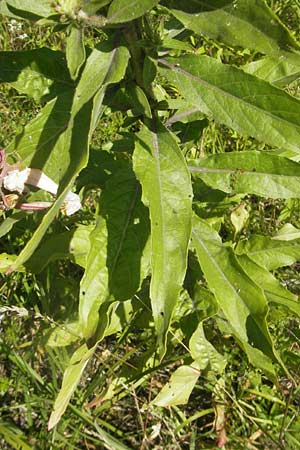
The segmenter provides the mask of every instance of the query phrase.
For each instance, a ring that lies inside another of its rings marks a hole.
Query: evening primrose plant
[[[8,172],[3,179],[4,190],[23,194],[26,183],[56,196],[50,208],[36,216],[36,229],[18,255],[2,255],[9,261],[3,268],[10,274],[21,269],[36,273],[46,269],[47,263],[39,264],[38,255],[52,251],[60,259],[69,258],[82,269],[82,275],[78,289],[78,313],[75,321],[68,321],[52,330],[48,346],[68,346],[72,353],[49,422],[49,430],[57,425],[99,344],[105,337],[124,332],[129,327],[155,331],[157,345],[141,357],[139,374],[122,374],[113,380],[104,396],[105,401],[120,393],[123,381],[141,383],[148,370],[153,370],[175,351],[179,339],[188,353],[151,404],[166,407],[186,404],[203,371],[214,373],[217,398],[228,358],[210,340],[205,328],[210,320],[222,335],[235,340],[252,365],[266,375],[272,384],[278,385],[278,372],[294,380],[273,342],[268,324],[270,306],[287,309],[294,316],[300,316],[300,306],[296,295],[283,286],[275,275],[275,270],[300,260],[300,231],[290,223],[270,235],[243,233],[249,216],[246,205],[249,198],[296,199],[300,197],[300,101],[285,91],[289,84],[298,78],[300,71],[300,43],[263,0],[218,0],[205,4],[200,0],[120,0],[30,1],[8,0],[0,2],[0,13],[13,19],[32,20],[39,26],[65,32],[64,52],[45,47],[29,50],[0,52],[0,80],[39,103],[41,107],[38,113],[11,142],[6,149],[8,164],[21,163],[25,169]],[[205,131],[213,123],[224,125],[238,136],[249,136],[255,144],[246,151],[211,152],[200,145]],[[93,134],[114,111],[121,113],[123,126],[106,148],[89,148]],[[81,224],[79,191],[88,197],[93,188],[100,191],[90,224]],[[72,229],[61,236],[51,234],[51,225],[61,219],[60,208],[73,215]],[[222,60],[217,52],[207,52],[207,40],[227,46],[235,57],[234,65]],[[233,228],[233,234],[223,233],[229,210]],[[59,252],[61,243],[76,235],[71,244]],[[96,45],[86,45],[86,35],[95,39]],[[251,62],[246,61],[249,51],[256,55]],[[5,221],[9,221],[13,210],[6,213]],[[220,441],[225,442],[223,423]]]

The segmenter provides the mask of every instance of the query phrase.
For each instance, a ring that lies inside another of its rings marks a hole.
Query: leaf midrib
[[[191,172],[212,173],[227,173],[232,174],[251,175],[279,177],[290,178],[294,178],[299,179],[300,177],[300,173],[299,176],[295,175],[291,175],[281,174],[269,172],[263,172],[244,170],[243,168],[237,169],[212,168],[206,167],[190,166],[189,164],[188,168]]]
[[[252,315],[252,314],[248,306],[244,300],[239,294],[228,278],[225,275],[223,271],[217,263],[215,259],[213,257],[204,243],[194,230],[192,232],[193,235],[199,243],[208,256],[210,260],[220,274],[224,281],[230,288],[233,292],[235,296],[239,299],[246,308],[249,313],[254,320],[259,329],[262,331],[261,325],[257,320],[256,315]]]
[[[170,63],[164,59],[158,59],[158,62],[164,65],[175,72],[183,75],[187,78],[198,82],[206,87],[212,91],[216,91],[225,97],[229,97],[238,101],[244,104],[249,108],[257,111],[262,112],[270,117],[274,120],[282,122],[299,129],[300,131],[300,125],[289,121],[279,116],[274,115],[272,112],[258,107],[257,106],[245,101],[244,99],[226,91],[215,85],[206,81],[199,77],[188,72],[180,67],[174,65]],[[210,110],[211,112],[211,108],[207,108]],[[198,98],[200,96],[197,94]]]

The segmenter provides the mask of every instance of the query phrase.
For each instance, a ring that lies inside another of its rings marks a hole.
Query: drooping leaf
[[[252,281],[245,272],[235,256],[231,247],[223,245],[218,234],[213,230],[201,219],[194,216],[192,236],[192,244],[196,250],[200,265],[210,289],[214,294],[237,339],[241,342],[246,351],[250,350],[254,360],[258,366],[266,370],[264,362],[267,358],[275,358],[272,342],[267,328],[266,319],[268,308],[266,299],[261,288]]]
[[[184,159],[173,136],[158,122],[152,122],[149,127],[145,126],[137,136],[136,147],[134,153],[134,169],[142,185],[144,203],[150,208],[151,228],[151,270],[152,274],[150,292],[153,313],[161,355],[165,353],[166,340],[169,327],[185,274],[187,261],[187,250],[191,227],[191,210],[192,192],[190,176]]]
[[[249,277],[254,280],[255,283],[263,288],[266,297],[270,303],[288,308],[292,312],[300,317],[300,304],[297,299],[297,296],[293,294],[284,287],[269,271],[252,260],[246,255],[238,255],[238,260]]]
[[[299,48],[299,46],[288,30],[263,0],[244,0],[240,1],[230,0],[214,0],[207,2],[200,0],[193,0],[188,2],[184,2],[180,0],[164,0],[162,3],[171,10],[172,14],[188,28],[197,33],[201,33],[210,38],[221,41],[231,46],[240,46],[268,54],[278,53],[280,49],[295,48]]]
[[[135,294],[148,272],[149,260],[149,248],[147,244],[150,228],[147,208],[141,202],[141,189],[132,171],[127,167],[116,172],[107,183],[100,200],[100,209],[101,215],[98,219],[96,226],[90,237],[90,251],[88,256],[86,270],[81,283],[81,290],[79,311],[80,319],[85,337],[89,338],[94,335],[98,324],[98,314],[100,306],[110,300],[127,300]]]
[[[282,52],[279,57],[274,57],[268,56],[263,58],[256,61],[251,62],[241,67],[246,72],[263,79],[280,87],[284,87],[296,79],[300,76],[300,63],[299,56],[292,53]]]
[[[121,23],[130,21],[137,18],[141,16],[151,9],[157,4],[159,0],[113,0],[109,8],[108,13],[108,23]]]
[[[63,379],[62,386],[57,397],[55,401],[54,407],[50,417],[48,425],[48,429],[51,430],[59,421],[61,417],[65,411],[72,396],[80,380],[82,374],[90,358],[95,351],[95,347],[89,348],[84,343],[74,352],[66,369],[64,373]]]
[[[187,403],[189,399],[191,393],[199,377],[200,373],[196,363],[195,366],[196,367],[184,365],[175,370],[167,384],[163,388],[151,403],[158,406],[165,407],[178,405]]]
[[[258,235],[253,235],[247,240],[240,240],[235,250],[238,256],[245,254],[259,265],[264,267],[269,270],[273,270],[283,266],[288,266],[300,260],[300,240],[296,239],[291,241],[277,240],[266,236]]]
[[[273,198],[296,198],[300,196],[300,164],[283,157],[278,156],[271,153],[265,153],[256,151],[250,152],[245,151],[241,152],[218,153],[207,158],[190,161],[189,168],[195,177],[199,176],[204,182],[214,188],[229,193],[245,193],[258,195]]]
[[[223,64],[212,58],[206,56],[187,55],[176,58],[160,59],[160,72],[171,82],[175,84],[187,101],[218,121],[234,129],[240,133],[250,135],[271,145],[299,152],[300,144],[300,102],[283,91],[268,83],[231,66]]]
[[[62,142],[62,134],[66,129],[70,120],[72,102],[74,93],[71,91],[54,99],[45,105],[36,117],[26,125],[22,133],[16,136],[7,148],[7,152],[13,154],[8,162],[17,162],[13,157],[15,151],[25,166],[40,169],[56,182],[59,182],[63,174],[70,163],[69,149]]]
[[[226,366],[226,358],[221,355],[215,348],[207,339],[204,332],[203,328],[203,324],[201,321],[193,334],[189,342],[189,347],[192,357],[196,362],[199,368],[199,369],[203,370],[207,368],[212,370],[218,373],[222,373]]]
[[[47,48],[39,48],[39,49],[24,51],[6,51],[0,52],[0,81],[10,83],[14,88],[38,101],[45,96],[50,97],[56,97],[57,95],[73,89],[73,84],[68,72],[65,57],[62,52],[51,50]]]
[[[63,174],[61,182],[59,186],[59,193],[56,200],[53,205],[45,215],[31,238],[27,243],[10,268],[9,272],[16,270],[21,265],[25,263],[32,255],[38,246],[49,226],[55,217],[63,203],[66,196],[74,183],[75,178],[81,169],[86,166],[88,157],[88,152],[90,132],[90,124],[92,119],[93,105],[92,100],[82,108],[70,123],[66,131],[60,136],[56,145],[56,149],[61,151],[61,160],[67,154],[70,158],[70,163]],[[72,157],[70,154],[70,149],[72,149]],[[59,167],[56,169],[59,171]]]
[[[101,47],[102,51],[94,49],[88,60],[76,89],[73,102],[70,106],[72,98],[67,97],[67,107],[63,112],[64,120],[56,122],[58,119],[51,109],[63,101],[59,98],[55,101],[59,103],[52,102],[47,112],[51,115],[45,117],[43,113],[33,122],[33,130],[37,127],[37,134],[34,145],[31,145],[32,135],[26,136],[25,144],[18,152],[22,157],[25,152],[25,157],[30,160],[30,167],[40,168],[55,180],[60,180],[57,200],[46,214],[35,232],[9,270],[14,270],[31,256],[37,247],[50,224],[54,219],[62,204],[66,195],[70,190],[78,174],[86,165],[88,161],[89,143],[95,120],[95,116],[99,111],[99,104],[93,103],[93,98],[97,93],[105,88],[108,84],[117,82],[124,76],[129,56],[128,50],[122,46],[111,49],[111,42],[105,42]],[[53,129],[48,125],[52,120],[57,124],[58,128],[53,141]],[[45,152],[44,145],[49,146],[50,155]],[[101,101],[104,96],[99,96]],[[45,167],[47,161],[49,167]],[[65,96],[62,100],[66,101]]]
[[[80,70],[85,61],[86,54],[85,50],[84,41],[84,32],[82,28],[72,27],[70,34],[67,38],[66,43],[66,54],[67,62],[71,78],[76,81]]]

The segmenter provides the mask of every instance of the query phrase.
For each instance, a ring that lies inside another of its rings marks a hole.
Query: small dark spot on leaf
[[[85,291],[82,291],[82,295],[84,296],[85,295]]]
[[[163,316],[164,316],[164,312],[160,312],[160,315]]]

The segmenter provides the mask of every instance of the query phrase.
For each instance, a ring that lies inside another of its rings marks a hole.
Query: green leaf
[[[196,367],[184,365],[175,370],[171,377],[169,381],[162,389],[159,393],[151,403],[158,406],[165,407],[179,405],[188,403],[189,397],[200,375],[200,372],[195,363]]]
[[[130,84],[127,88],[127,90],[131,103],[133,106],[133,113],[137,112],[138,114],[142,114],[149,118],[153,117],[152,116],[151,108],[149,104],[148,100],[144,92],[138,85],[134,84]]]
[[[66,44],[66,54],[67,62],[71,78],[74,80],[76,80],[79,74],[81,68],[85,61],[86,55],[84,43],[84,32],[82,28],[78,28],[74,26],[71,29],[70,35],[67,37]]]
[[[93,15],[94,14],[103,7],[109,3],[110,3],[111,0],[84,0],[82,5],[82,9],[89,15]]]
[[[75,95],[76,101],[72,113],[75,114],[81,109],[84,104],[96,94],[101,86],[103,87],[113,83],[117,83],[124,77],[130,55],[128,50],[125,46],[121,45],[115,47],[112,41],[105,41],[97,46],[89,56],[78,84]]]
[[[56,12],[53,6],[53,2],[50,0],[41,0],[37,1],[27,0],[7,0],[6,2],[10,11],[10,9],[16,14],[19,12],[27,12],[34,15],[42,17],[47,17],[52,15]],[[15,10],[19,10],[16,13]]]
[[[274,358],[274,354],[272,342],[268,330],[266,322],[266,317],[268,310],[266,299],[261,288],[252,281],[245,272],[234,254],[232,248],[223,245],[218,234],[213,230],[201,219],[194,217],[192,236],[192,244],[195,248],[201,268],[210,289],[214,294],[218,302],[220,307],[238,339],[248,348],[253,346],[258,350],[270,358]]]
[[[147,55],[146,55],[144,60],[143,71],[143,82],[144,86],[149,86],[154,80],[157,74],[157,61]]]
[[[16,259],[16,255],[10,255],[6,253],[1,253],[0,256],[0,273],[5,273],[14,262]],[[24,270],[21,266],[19,269],[19,271],[23,271]]]
[[[106,184],[100,200],[100,209],[101,215],[97,220],[96,226],[90,236],[90,246],[85,273],[81,282],[79,314],[84,336],[88,338],[92,337],[96,331],[99,318],[98,313],[101,305],[112,300],[127,300],[135,294],[148,272],[149,262],[149,247],[147,243],[150,231],[148,211],[141,202],[141,189],[132,171],[127,167],[116,172]]]
[[[133,158],[135,171],[142,185],[144,203],[150,208],[151,228],[151,267],[152,275],[150,289],[150,294],[155,325],[157,332],[161,356],[165,353],[167,335],[173,313],[185,275],[187,260],[187,250],[191,227],[191,214],[192,192],[190,176],[184,159],[173,136],[158,122],[154,122],[148,126],[144,126],[141,132],[137,134],[136,146]]]
[[[107,19],[109,24],[127,22],[135,19],[143,15],[150,10],[157,4],[159,0],[113,0],[109,8],[108,13]]]
[[[258,264],[269,270],[273,270],[283,266],[288,266],[300,260],[300,240],[298,239],[290,241],[284,241],[276,240],[266,236],[254,235],[247,240],[243,240],[238,243],[236,250],[237,255],[245,254]]]
[[[273,237],[273,239],[277,240],[288,241],[300,238],[300,230],[289,223],[285,223],[282,228],[276,232],[276,233]]]
[[[72,396],[80,380],[82,374],[90,358],[93,354],[95,350],[95,346],[89,349],[85,343],[74,352],[66,369],[64,373],[63,379],[62,386],[57,397],[55,401],[54,408],[51,414],[48,425],[48,430],[51,430],[59,421],[61,417],[65,411]]]
[[[300,76],[300,60],[299,56],[292,53],[283,52],[279,57],[265,57],[256,61],[253,61],[246,65],[242,66],[243,70],[248,73],[263,79],[269,82],[274,84],[279,87],[283,87],[290,83],[296,79]]]
[[[244,0],[240,1],[232,0],[213,0],[205,3],[203,0],[193,0],[188,2],[184,2],[180,0],[164,0],[162,3],[171,10],[172,14],[188,28],[197,33],[201,33],[210,38],[221,41],[231,46],[240,46],[261,52],[267,54],[277,54],[281,49],[285,49],[290,47],[299,48],[299,46],[288,30],[263,0]]]
[[[32,446],[28,444],[26,440],[25,439],[26,437],[18,427],[13,423],[8,422],[4,421],[0,421],[0,435],[4,437],[6,444],[9,444],[13,449],[20,450],[32,450]]]
[[[195,177],[199,176],[205,183],[217,189],[230,193],[242,194],[243,193],[254,194],[271,198],[296,198],[300,196],[300,164],[283,157],[278,156],[271,153],[266,153],[254,151],[249,152],[245,151],[241,152],[219,153],[206,158],[191,161],[189,165],[189,169]]]
[[[106,431],[99,427],[99,425],[95,421],[94,425],[98,435],[97,437],[102,441],[106,449],[111,450],[132,450],[132,448],[130,448],[117,439]]]
[[[9,9],[8,10],[8,6],[6,2],[7,1],[2,0],[0,3],[0,14],[6,16],[18,19],[19,17],[19,16],[15,14]]]
[[[61,160],[72,148],[72,154],[70,156],[70,164],[63,175],[59,188],[59,193],[57,198],[53,205],[45,215],[31,238],[27,243],[12,266],[10,267],[9,272],[16,270],[21,265],[25,263],[32,255],[40,243],[45,233],[61,207],[66,196],[74,183],[75,178],[81,169],[86,166],[88,158],[88,151],[90,132],[90,124],[92,119],[93,105],[91,101],[82,108],[72,121],[70,121],[67,130],[59,138],[58,143],[55,148],[61,152]]]
[[[72,156],[70,150],[65,141],[70,138],[72,132],[71,125],[68,126],[70,119],[72,102],[74,93],[71,91],[54,99],[45,105],[34,119],[26,125],[22,133],[16,136],[6,150],[12,153],[9,162],[17,162],[13,158],[15,151],[25,166],[40,169],[56,182],[60,181],[70,164]],[[80,123],[76,124],[80,127]]]
[[[245,73],[237,68],[223,64],[212,58],[206,56],[186,55],[181,57],[164,59],[159,60],[161,65],[160,71],[167,79],[178,87],[179,91],[191,105],[195,106],[218,121],[234,129],[240,133],[250,135],[271,145],[299,152],[300,144],[299,134],[300,130],[300,102],[283,91],[264,81]]]
[[[6,51],[0,52],[0,81],[10,83],[14,88],[38,101],[45,96],[50,97],[54,97],[67,91],[73,89],[73,84],[67,69],[65,57],[63,53],[59,51],[54,51],[47,48],[39,48],[39,49],[24,51]]]
[[[14,225],[27,216],[27,212],[22,211],[18,211],[12,214],[8,217],[3,220],[0,225],[0,238],[7,234],[13,227]]]
[[[300,317],[300,304],[297,299],[297,296],[293,294],[284,287],[280,283],[268,270],[256,263],[252,260],[246,255],[238,255],[238,260],[244,270],[251,279],[253,279],[256,284],[262,287],[267,298],[269,303],[286,307],[293,313]]]
[[[52,331],[47,341],[47,345],[51,347],[63,347],[67,346],[76,341],[80,340],[82,336],[79,321],[75,322],[68,322],[61,325],[56,326]]]
[[[203,324],[204,323],[200,322],[197,328],[191,337],[189,343],[189,347],[191,354],[192,358],[196,361],[200,370],[203,370],[207,368],[214,371],[218,373],[222,373],[226,366],[226,358],[221,355],[215,348],[206,338],[203,328]]]
[[[246,203],[242,203],[235,208],[234,208],[230,215],[230,219],[232,224],[233,224],[235,231],[235,235],[236,235],[242,231],[248,221],[249,217],[249,213],[245,204]]]
[[[69,258],[83,267],[85,267],[87,255],[89,251],[89,235],[91,231],[91,227],[82,225],[77,228],[77,229],[54,235],[44,242],[29,260],[26,264],[26,268],[35,273],[39,273],[51,262],[61,259]]]
[[[99,102],[93,103],[93,97],[108,84],[118,82],[124,76],[129,56],[128,50],[124,47],[117,47],[111,50],[111,42],[105,42],[101,47],[102,51],[94,49],[87,62],[75,92],[73,103],[71,96],[65,96],[46,106],[46,115],[44,110],[33,122],[31,127],[34,137],[30,134],[25,137],[25,144],[18,153],[30,161],[31,167],[40,168],[48,175],[55,180],[60,180],[58,196],[50,210],[46,213],[37,229],[9,270],[12,271],[25,262],[33,253],[39,244],[48,227],[54,219],[62,204],[66,195],[70,190],[79,172],[87,165],[89,152],[89,142],[95,121],[95,116],[99,111]],[[64,104],[62,121],[53,113],[53,109],[58,108],[58,114],[61,110],[59,106],[61,102]],[[44,145],[48,147],[50,154],[45,152]],[[103,95],[97,98],[101,103]],[[17,149],[22,144],[19,139]],[[54,126],[49,126],[53,120]]]

